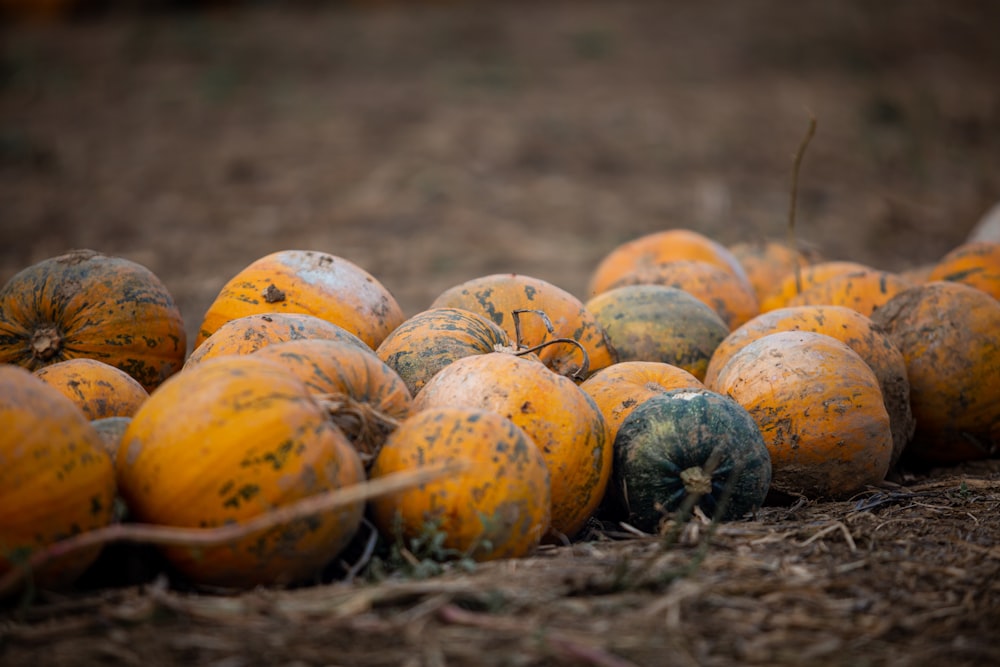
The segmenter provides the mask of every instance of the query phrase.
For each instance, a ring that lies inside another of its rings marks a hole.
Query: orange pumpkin
[[[39,262],[15,274],[0,291],[0,363],[18,364],[32,370],[71,358],[94,358],[124,370],[150,391],[182,367],[186,350],[186,336],[181,316],[171,296],[157,277],[143,266],[126,259],[107,256],[88,250],[80,250]]]
[[[192,367],[208,359],[228,355],[248,354],[272,344],[305,339],[323,339],[340,341],[354,345],[366,351],[373,351],[361,339],[341,327],[321,318],[301,313],[262,313],[238,318],[225,323],[217,331],[194,350],[185,363],[185,367]]]
[[[253,314],[277,312],[310,314],[342,327],[357,336],[373,348],[404,319],[402,311],[392,294],[368,272],[346,259],[322,252],[297,250],[283,250],[260,258],[244,268],[226,283],[204,316],[195,343],[196,347],[228,321]]]
[[[612,457],[611,443],[606,441],[606,427],[602,416],[592,399],[570,379],[552,372],[537,360],[527,359],[503,351],[458,359],[435,375],[414,399],[414,409],[461,407],[491,410],[505,417],[524,430],[540,449],[549,471],[551,480],[551,523],[554,531],[568,537],[575,536],[599,505],[610,477]]]
[[[917,427],[913,440],[907,451],[915,461],[924,464],[947,464],[994,455],[1000,447],[1000,302],[980,290],[958,282],[934,281],[903,291],[874,313],[871,319],[885,330],[904,358],[910,385],[910,400]]]
[[[117,456],[119,487],[133,517],[145,523],[182,527],[214,527],[239,522],[306,497],[364,481],[364,469],[356,451],[302,381],[276,363],[251,355],[215,358],[175,376],[154,392],[133,418],[124,435]],[[359,502],[329,513],[259,531],[230,544],[208,548],[166,547],[162,551],[177,569],[195,583],[234,587],[293,583],[314,575],[341,551],[359,529],[364,505]]]
[[[621,361],[653,361],[671,364],[684,369],[700,380],[704,377],[708,363],[716,346],[728,335],[729,329],[720,317],[710,308],[690,294],[680,289],[661,285],[632,285],[616,288],[599,294],[588,301],[586,307],[604,328]]]
[[[885,303],[898,293],[912,286],[912,282],[898,274],[874,269],[866,269],[837,275],[811,286],[787,300],[786,306],[817,305],[835,305],[849,307],[869,317],[875,309]]]
[[[581,384],[580,388],[592,398],[603,416],[606,424],[609,443],[613,443],[622,423],[634,408],[650,397],[676,389],[703,389],[705,385],[685,369],[659,362],[626,361],[614,364],[596,373]]]
[[[889,416],[883,404],[877,378],[861,357],[844,343],[824,334],[801,331],[787,331],[767,335],[744,346],[722,367],[716,382],[716,391],[730,396],[746,409],[758,424],[771,456],[772,472],[771,488],[778,492],[816,498],[845,498],[883,480],[889,468],[893,447]]]
[[[1000,300],[1000,242],[978,241],[963,244],[953,249],[934,265],[927,276],[927,282],[940,280],[958,282],[977,288]]]
[[[705,261],[731,273],[749,287],[749,281],[742,266],[736,258],[726,247],[699,233],[688,229],[670,229],[645,235],[617,246],[600,261],[592,276],[588,293],[592,297],[610,289],[613,284],[625,275],[642,269],[677,260],[690,260]]]
[[[576,345],[551,345],[538,351],[539,358],[555,372],[582,380],[586,376],[617,361],[614,348],[609,344],[602,327],[579,299],[562,289],[544,280],[517,274],[494,274],[477,278],[449,288],[432,302],[431,308],[451,307],[471,311],[485,317],[505,330],[515,344],[529,348],[557,338],[569,338],[579,343],[586,352],[586,361]],[[523,310],[544,312],[545,318],[535,312],[515,313]],[[581,369],[585,371],[580,378]]]
[[[790,299],[813,286],[837,276],[855,272],[870,270],[868,266],[856,262],[846,261],[826,261],[812,264],[797,271],[790,272],[778,283],[771,290],[760,302],[760,311],[765,312],[787,306]]]
[[[902,354],[885,333],[868,318],[855,310],[844,306],[800,306],[776,309],[760,315],[734,331],[719,344],[711,358],[705,378],[705,385],[717,389],[717,377],[735,353],[750,343],[767,335],[783,331],[806,331],[828,335],[848,345],[867,363],[876,376],[890,420],[893,442],[892,464],[896,463],[913,435],[915,423],[910,404],[910,385],[907,378],[906,365]]]
[[[148,392],[132,377],[120,369],[93,359],[75,358],[49,365],[35,371],[35,375],[58,390],[73,401],[91,421],[111,417],[131,417],[148,397]]]
[[[116,490],[114,468],[99,436],[76,405],[56,389],[17,365],[0,365],[0,574],[7,572],[14,564],[21,563],[34,552],[75,534],[103,527],[111,523]],[[99,547],[77,551],[49,562],[34,574],[38,586],[58,588],[70,585],[99,556]]]
[[[371,471],[372,479],[422,466],[463,460],[471,464],[459,474],[404,491],[375,498],[370,503],[373,522],[385,537],[402,539],[406,543],[433,528],[444,534],[443,547],[479,561],[526,556],[534,551],[549,527],[550,495],[549,474],[539,449],[527,434],[509,420],[491,411],[458,407],[425,409],[412,415],[390,436],[376,459]]]
[[[303,339],[269,345],[252,354],[257,357],[277,362],[305,383],[328,411],[331,418],[349,438],[366,463],[371,461],[397,423],[410,414],[412,401],[410,392],[398,374],[383,362],[371,350],[367,351],[356,345],[335,340],[317,339]]]
[[[406,384],[412,395],[416,395],[429,379],[447,365],[462,357],[493,352],[500,348],[510,347],[512,343],[506,332],[493,322],[478,314],[463,309],[442,307],[425,310],[406,320],[385,338],[376,351],[380,359],[397,372]]]
[[[731,273],[717,266],[701,261],[678,260],[636,270],[625,275],[613,283],[612,288],[626,285],[641,284],[651,284],[671,286],[686,291],[707,305],[721,317],[729,329],[736,328],[760,312],[757,297],[751,286]]]
[[[757,297],[758,304],[764,301],[784,278],[794,272],[797,268],[801,269],[820,260],[816,252],[797,250],[785,243],[771,240],[730,244],[728,248],[744,269]]]

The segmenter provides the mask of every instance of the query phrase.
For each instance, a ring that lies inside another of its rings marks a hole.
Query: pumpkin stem
[[[57,327],[53,325],[48,325],[34,331],[31,337],[30,345],[34,359],[44,362],[51,360],[61,352],[63,344],[63,336]]]
[[[789,245],[793,253],[797,253],[797,246],[795,232],[796,208],[799,176],[802,160],[807,147],[815,133],[817,122],[815,115],[810,112],[810,122],[806,132],[794,156],[792,175],[792,182],[790,192],[789,211],[788,215],[789,223],[788,231],[789,235]],[[796,258],[795,268],[796,293],[801,293],[801,265]]]
[[[398,420],[376,408],[370,403],[357,400],[345,393],[329,393],[317,396],[318,401],[327,412],[334,423],[343,430],[357,450],[367,468],[374,460],[388,435],[399,426]]]
[[[681,471],[680,478],[684,485],[686,492],[693,495],[701,496],[710,494],[712,490],[711,477],[704,469],[698,466],[695,466]]]
[[[583,381],[589,374],[589,355],[584,347],[579,341],[569,338],[557,338],[542,342],[529,348],[523,348],[519,346],[512,352],[515,356],[522,356],[533,353],[550,345],[563,343],[570,344],[576,347],[580,350],[582,357],[581,365],[572,373],[567,376],[577,381]]]
[[[523,313],[532,313],[541,317],[548,333],[552,334],[556,331],[550,319],[545,312],[539,309],[514,309],[511,313],[514,325],[515,335],[515,347],[519,349],[523,346],[523,340],[520,323],[521,325],[520,315]]]

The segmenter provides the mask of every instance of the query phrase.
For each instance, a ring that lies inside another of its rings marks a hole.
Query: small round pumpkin
[[[527,434],[508,419],[487,409],[455,408],[426,408],[407,419],[392,433],[379,453],[371,470],[372,479],[437,463],[459,461],[468,462],[468,467],[458,474],[403,491],[374,498],[370,503],[372,519],[383,535],[389,538],[398,537],[408,542],[432,528],[444,534],[443,546],[480,561],[525,556],[534,551],[549,527],[550,497],[549,473],[539,449]]]
[[[467,356],[490,353],[511,346],[511,339],[500,326],[474,312],[459,308],[439,307],[420,312],[405,321],[385,338],[376,351],[380,359],[397,372],[406,384],[412,395],[416,395],[429,379],[446,366],[458,359]]]
[[[144,266],[123,258],[107,256],[90,250],[79,250],[39,262],[15,274],[0,291],[0,362],[20,365],[32,371],[66,359],[82,357],[97,359],[124,370],[150,391],[182,367],[187,350],[184,324],[173,298],[159,279]]]
[[[744,408],[731,399],[703,388],[674,390],[653,396],[637,406],[623,422],[614,443],[615,458],[614,477],[631,525],[652,533],[666,514],[677,510],[687,498],[693,496],[697,504],[707,515],[724,521],[738,519],[761,506],[767,496],[771,479],[770,455],[757,424]]]
[[[57,541],[111,524],[116,491],[114,468],[98,434],[72,400],[25,369],[12,365],[0,365],[0,575],[28,558],[33,552],[48,547]],[[100,554],[100,547],[79,550],[48,562],[34,575],[37,586],[57,588],[71,585]]]
[[[785,277],[793,273],[797,267],[801,269],[813,263],[820,261],[817,253],[793,248],[786,243],[773,240],[759,240],[732,244],[727,247],[744,269],[757,297],[758,305],[770,294]]]
[[[111,417],[131,417],[148,397],[148,393],[139,382],[120,369],[95,359],[74,358],[46,366],[35,371],[35,375],[58,390],[73,401],[91,421]]]
[[[557,338],[567,338],[576,341],[586,352],[586,356],[574,345],[550,345],[538,351],[539,358],[555,372],[582,380],[585,376],[609,365],[617,360],[614,348],[609,344],[602,327],[579,299],[556,285],[540,279],[518,274],[493,274],[473,279],[451,287],[434,299],[430,308],[452,307],[471,311],[485,317],[504,329],[515,345],[530,348]]]
[[[353,333],[371,347],[376,347],[384,337],[404,320],[403,312],[392,294],[368,272],[346,259],[323,252],[300,250],[283,250],[259,258],[241,270],[226,283],[204,316],[195,343],[196,348],[227,321],[253,314],[276,312],[309,314],[331,322]]]
[[[309,496],[364,481],[364,469],[357,453],[345,435],[331,421],[304,383],[275,362],[249,355],[220,357],[178,374],[162,385],[132,418],[117,453],[119,488],[132,516],[138,521],[167,526],[210,528],[242,521]],[[314,575],[343,549],[360,527],[364,504],[359,502],[316,516],[256,532],[230,544],[207,548],[172,546],[162,550],[173,566],[195,583],[241,588],[294,583]]]
[[[787,300],[786,306],[815,305],[833,305],[849,307],[866,316],[870,316],[876,308],[884,304],[895,295],[913,285],[910,280],[895,273],[873,269],[866,269],[837,275],[811,286]]]
[[[934,281],[903,291],[874,313],[872,320],[885,330],[904,358],[910,386],[910,401],[917,428],[907,452],[914,462],[922,464],[950,464],[994,455],[1000,447],[1000,302],[980,290],[959,282]]]
[[[813,286],[837,276],[855,272],[870,270],[871,267],[852,261],[832,260],[814,263],[797,271],[793,270],[783,277],[760,302],[760,311],[765,312],[787,306],[790,299]]]
[[[704,378],[708,363],[716,347],[729,333],[729,329],[721,318],[709,307],[690,294],[677,288],[660,285],[628,285],[603,292],[587,301],[586,307],[606,331],[612,345],[618,353],[619,361],[652,361],[666,363],[683,368],[700,380]]]
[[[553,372],[537,360],[519,357],[507,352],[496,352],[458,359],[435,375],[414,399],[414,410],[448,407],[487,409],[502,415],[524,430],[541,451],[550,473],[551,483],[551,525],[555,532],[567,537],[577,534],[600,504],[610,477],[612,461],[611,443],[606,440],[606,427],[602,415],[592,399],[568,378]]]
[[[1000,300],[1000,242],[982,241],[964,243],[950,251],[932,267],[927,277],[927,281],[950,281],[963,283],[981,290]]]

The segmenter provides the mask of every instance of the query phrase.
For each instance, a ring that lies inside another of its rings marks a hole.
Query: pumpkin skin
[[[617,361],[615,350],[609,343],[602,327],[579,299],[563,289],[544,280],[517,274],[493,274],[470,280],[450,288],[433,300],[431,308],[451,307],[469,310],[487,318],[502,328],[516,345],[529,348],[556,338],[567,338],[577,341],[586,351],[590,374]],[[578,377],[582,364],[582,354],[576,346],[559,344],[546,347],[537,352],[544,364],[561,375]],[[517,340],[514,311],[524,309],[542,311],[547,315],[555,331],[549,333],[542,318],[535,313],[527,312],[519,315],[521,340]]]
[[[303,382],[272,361],[247,355],[219,357],[175,376],[155,391],[131,420],[117,453],[119,488],[131,514],[139,521],[166,526],[213,527],[243,520],[312,495],[363,482],[364,470],[358,455],[344,434],[333,424]],[[289,584],[313,576],[345,547],[360,526],[364,503],[355,503],[327,513],[257,532],[230,544],[207,548],[167,547],[162,551],[175,568],[195,583],[239,588]]]
[[[717,389],[717,375],[733,355],[746,345],[767,335],[781,331],[808,331],[827,335],[842,341],[858,353],[876,375],[882,395],[883,402],[889,415],[893,441],[892,466],[896,464],[913,436],[916,424],[910,404],[910,384],[903,355],[887,334],[870,319],[853,309],[843,306],[798,306],[777,309],[760,315],[731,333],[717,347],[709,363],[704,383],[710,388]]]
[[[372,479],[422,466],[458,460],[468,462],[469,467],[453,476],[400,492],[375,498],[370,503],[372,520],[384,536],[392,538],[398,533],[407,543],[433,524],[446,535],[442,546],[467,555],[478,561],[525,556],[533,552],[549,527],[550,496],[549,473],[539,449],[527,434],[508,419],[490,411],[466,408],[431,408],[416,413],[406,420],[392,433],[379,453],[371,470]]]
[[[784,276],[760,302],[760,312],[765,312],[787,306],[790,299],[794,298],[797,294],[825,281],[840,275],[871,270],[871,267],[856,262],[836,260],[813,263],[797,273],[793,271]]]
[[[729,329],[720,317],[709,307],[683,290],[661,285],[631,285],[617,288],[599,294],[588,301],[586,306],[604,328],[621,361],[652,361],[670,364],[684,369],[700,380],[704,378],[708,363],[716,347],[729,333]]]
[[[93,359],[75,358],[49,365],[35,371],[35,375],[58,390],[73,401],[91,421],[111,417],[131,417],[148,397],[148,393],[137,380],[118,368]]]
[[[7,572],[15,562],[62,539],[111,524],[116,491],[114,468],[99,435],[72,401],[25,369],[12,365],[1,365],[0,370],[0,574]],[[45,588],[61,588],[71,585],[97,557],[101,549],[97,547],[80,550],[46,563],[35,575],[35,583]]]
[[[397,422],[406,418],[411,412],[412,397],[403,380],[371,351],[367,351],[356,345],[335,340],[315,339],[304,339],[269,345],[255,352],[253,356],[273,361],[280,364],[303,382],[328,410],[331,419],[348,437],[366,463],[372,460]]]
[[[916,465],[950,464],[994,455],[1000,447],[1000,302],[978,289],[958,282],[934,281],[902,292],[873,314],[872,320],[885,330],[904,358],[910,385],[910,400],[917,428],[906,454]]]
[[[787,331],[767,335],[744,346],[720,370],[713,390],[735,399],[756,421],[770,453],[772,465],[772,489],[782,493],[810,498],[844,498],[883,480],[889,468],[893,447],[889,417],[874,373],[859,355],[844,343],[824,334],[802,331]]]
[[[371,352],[371,348],[356,336],[345,329],[319,317],[300,313],[262,313],[238,318],[225,323],[217,331],[194,350],[185,363],[185,368],[193,367],[208,359],[228,355],[240,355],[252,353],[271,344],[307,339],[324,339],[341,341]]]
[[[1000,301],[1000,242],[977,241],[963,244],[955,248],[933,265],[927,276],[927,282],[936,281],[946,281],[959,282],[982,290]]]
[[[549,471],[551,483],[551,524],[553,531],[567,537],[576,535],[600,504],[610,478],[612,461],[611,443],[606,440],[606,425],[594,401],[570,379],[554,373],[537,360],[519,357],[505,351],[457,359],[433,377],[414,399],[414,410],[449,407],[462,407],[490,410],[510,420],[524,431],[539,448]]]
[[[705,261],[731,273],[749,287],[749,281],[742,266],[736,258],[726,247],[695,231],[677,228],[651,233],[626,242],[614,248],[600,261],[591,278],[588,294],[592,297],[606,291],[623,276],[634,271],[675,260],[688,260]]]
[[[676,389],[698,389],[705,388],[702,382],[688,372],[678,367],[659,362],[628,361],[614,364],[596,373],[581,384],[580,388],[592,398],[603,416],[607,427],[608,441],[613,443],[622,422],[636,407],[650,397]]]
[[[733,274],[717,266],[701,261],[686,261],[678,260],[636,270],[625,275],[612,284],[612,288],[626,285],[641,284],[654,284],[675,287],[691,294],[714,310],[730,329],[736,328],[760,312],[756,294],[749,283],[740,279]]]
[[[404,320],[403,312],[392,294],[368,272],[350,261],[327,253],[301,250],[282,250],[258,259],[240,271],[225,284],[205,314],[195,342],[196,348],[227,321],[253,314],[276,312],[309,314],[331,322],[356,335],[373,349],[385,336]]]
[[[771,479],[770,455],[757,424],[744,408],[731,399],[705,389],[677,389],[651,397],[635,408],[622,424],[614,443],[615,458],[614,471],[616,487],[628,512],[628,522],[640,530],[655,532],[664,515],[677,510],[688,496],[699,495],[697,504],[707,515],[724,521],[737,519],[761,506],[767,496]]]
[[[749,281],[757,296],[758,305],[771,294],[783,279],[794,272],[797,266],[801,269],[820,260],[817,253],[794,249],[786,243],[770,240],[763,240],[730,244],[728,248],[744,269]]]
[[[39,262],[15,274],[0,291],[0,362],[20,365],[33,371],[52,363],[80,357],[97,359],[126,371],[149,392],[182,367],[187,349],[183,320],[170,294],[160,280],[146,268],[127,259],[108,256],[89,250],[78,250]]]
[[[481,315],[464,309],[441,307],[422,311],[405,321],[385,338],[376,351],[379,358],[399,374],[414,397],[432,376],[457,359],[478,354],[486,354],[512,345],[511,339],[503,329]]]
[[[870,317],[875,309],[884,304],[895,295],[914,285],[911,281],[895,273],[870,269],[866,269],[834,276],[811,286],[787,300],[786,306],[815,305],[835,305],[848,307]]]

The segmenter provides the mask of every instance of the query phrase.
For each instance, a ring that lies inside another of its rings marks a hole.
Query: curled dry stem
[[[357,400],[345,393],[328,393],[319,395],[317,399],[335,424],[342,429],[352,442],[367,467],[374,459],[388,435],[398,427],[400,421],[378,409],[369,402]]]

